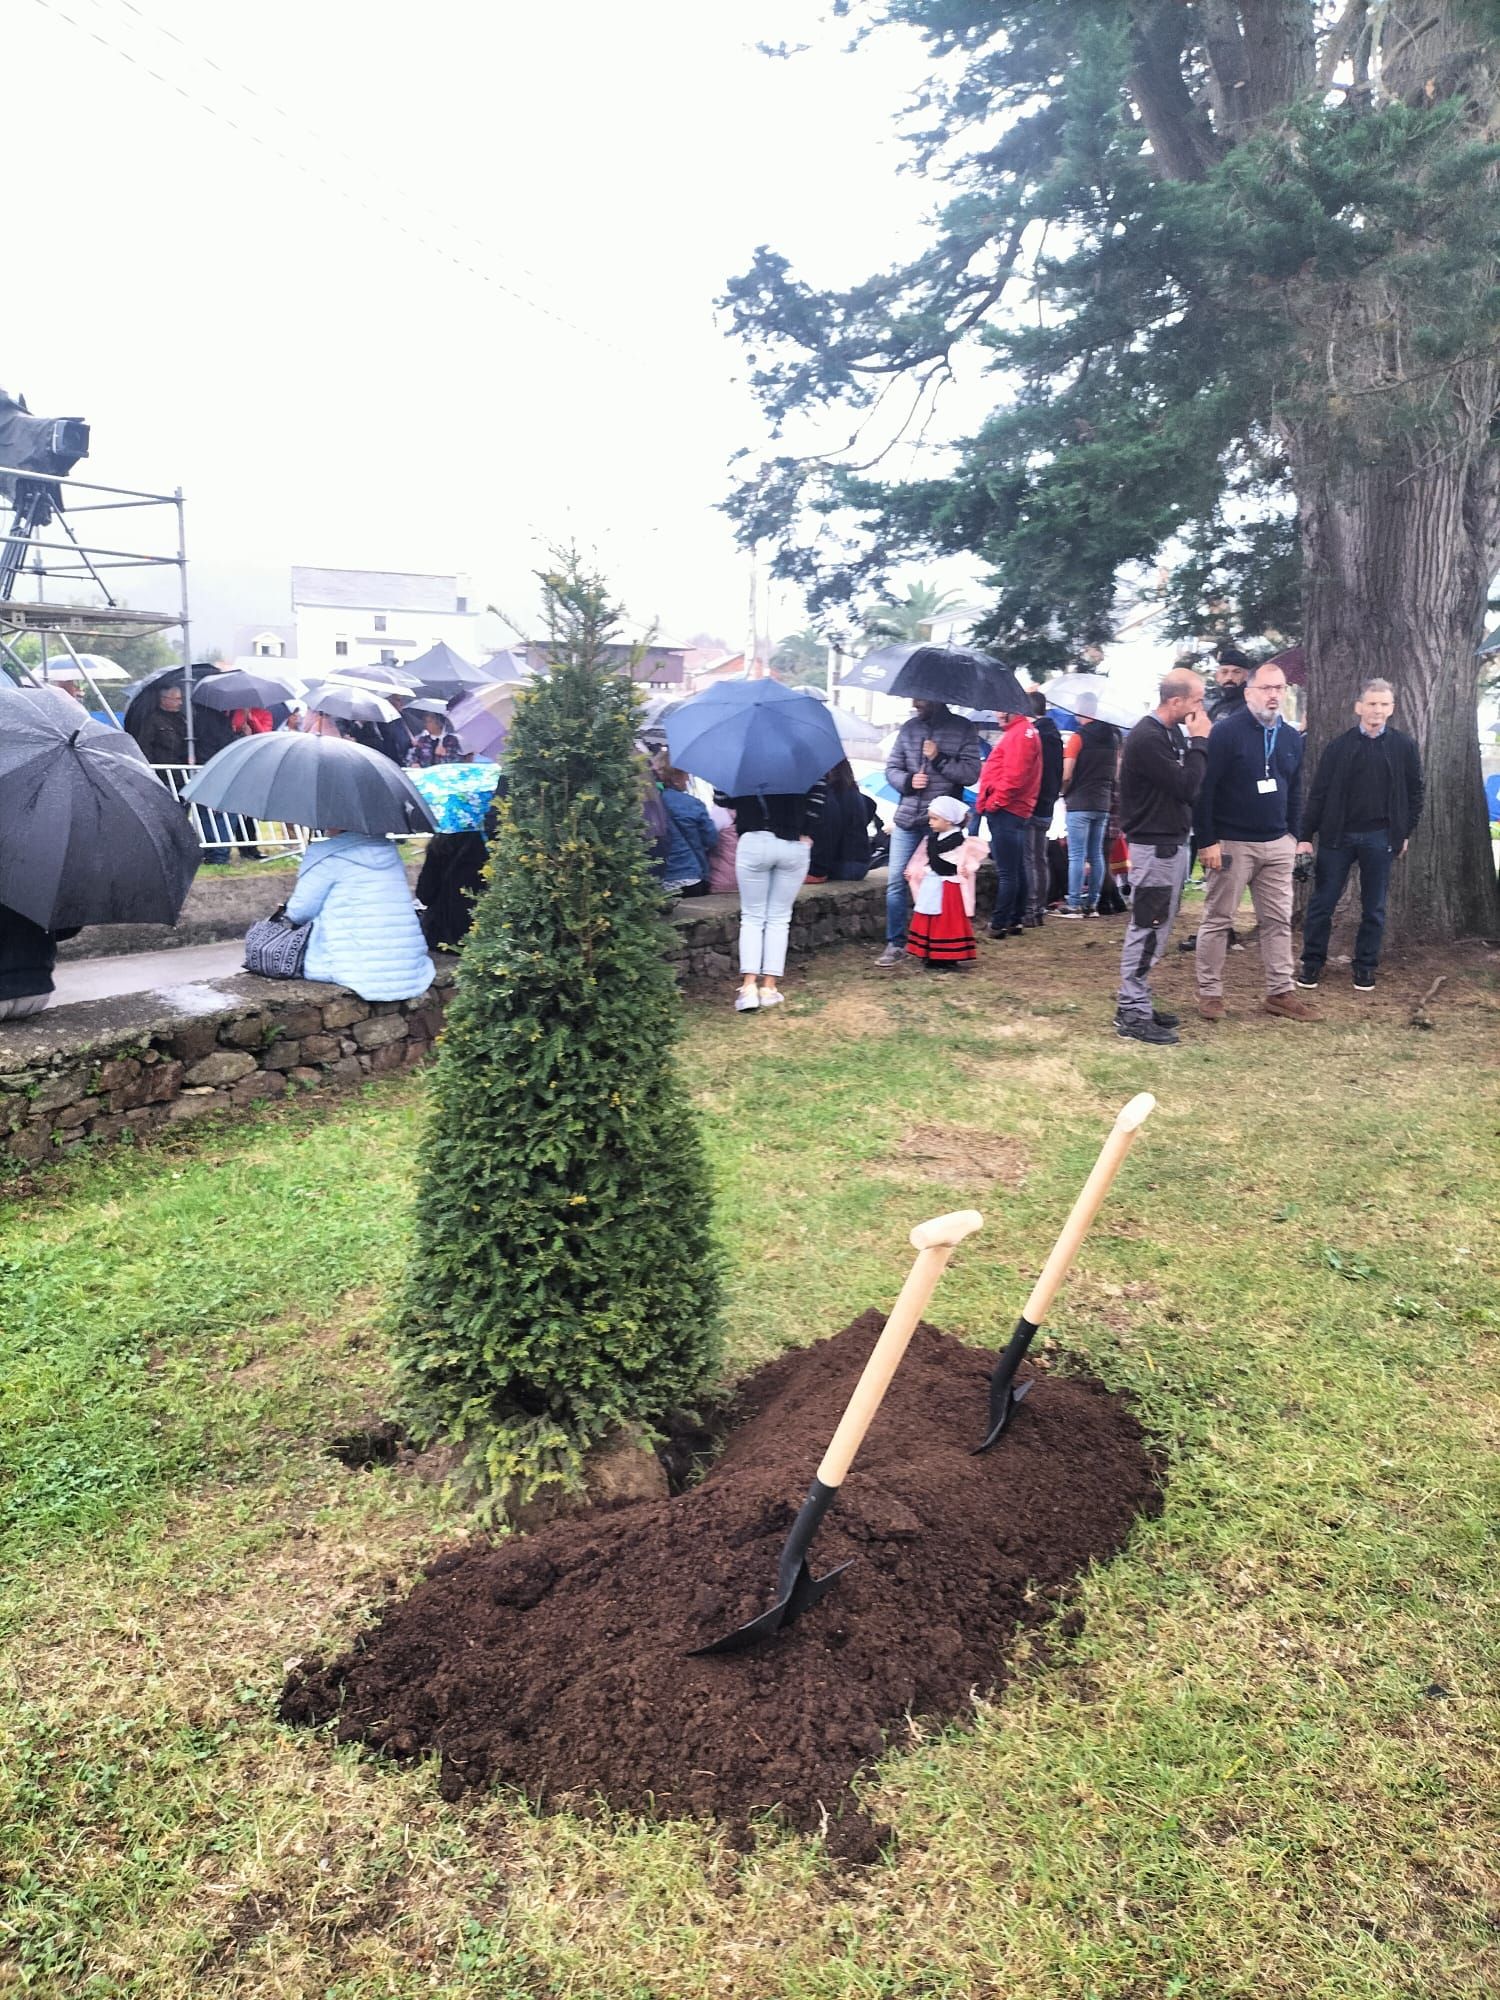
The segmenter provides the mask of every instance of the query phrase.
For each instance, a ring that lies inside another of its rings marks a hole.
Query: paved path
[[[243,939],[158,951],[61,962],[54,971],[55,1007],[142,992],[159,992],[170,995],[180,988],[198,986],[238,974],[243,968]],[[182,1011],[201,1011],[189,1000]]]

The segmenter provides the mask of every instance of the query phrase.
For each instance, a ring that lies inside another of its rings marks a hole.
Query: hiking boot
[[[1368,994],[1373,993],[1375,986],[1375,977],[1373,969],[1361,968],[1355,968],[1352,977],[1353,988],[1356,992]]]
[[[1318,1022],[1322,1020],[1321,1014],[1289,990],[1269,997],[1264,1003],[1264,1011],[1275,1016],[1303,1022]]]
[[[1169,1029],[1176,1029],[1180,1024],[1180,1016],[1174,1013],[1153,1008],[1152,1013],[1152,1020],[1156,1026]]]
[[[888,943],[874,963],[877,968],[891,968],[903,963],[906,955],[903,945]]]
[[[1320,969],[1313,969],[1304,964],[1299,967],[1296,977],[1295,983],[1297,987],[1303,990],[1313,991],[1317,989],[1320,977]]]
[[[1173,1028],[1161,1025],[1154,1020],[1129,1019],[1116,1015],[1114,1023],[1115,1033],[1121,1038],[1135,1040],[1152,1045],[1177,1046],[1180,1038]]]
[[[1213,1022],[1221,1021],[1225,1015],[1225,1004],[1221,996],[1202,996],[1197,1003],[1197,1012],[1202,1019]]]

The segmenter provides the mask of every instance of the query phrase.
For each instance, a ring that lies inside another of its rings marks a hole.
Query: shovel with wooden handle
[[[1002,1435],[1016,1405],[1024,1399],[1032,1385],[1030,1380],[1014,1388],[1014,1377],[1078,1251],[1140,1127],[1157,1106],[1151,1093],[1140,1093],[1120,1111],[1091,1172],[1070,1213],[1007,1344],[991,1373],[989,1396],[989,1431],[974,1455],[988,1451]]]
[[[810,1490],[783,1545],[778,1564],[775,1600],[767,1611],[715,1641],[692,1650],[694,1656],[739,1651],[780,1630],[816,1604],[848,1566],[848,1562],[815,1579],[808,1562],[808,1550],[819,1525],[834,1500],[903,1357],[935,1287],[956,1246],[983,1225],[980,1213],[962,1210],[924,1223],[911,1231],[910,1242],[919,1254],[864,1368],[820,1464]]]

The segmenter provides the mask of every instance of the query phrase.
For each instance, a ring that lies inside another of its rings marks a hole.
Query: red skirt
[[[974,932],[964,904],[961,888],[955,880],[943,883],[941,912],[934,916],[914,911],[909,922],[906,950],[909,955],[931,965],[950,965],[974,960],[977,954]]]

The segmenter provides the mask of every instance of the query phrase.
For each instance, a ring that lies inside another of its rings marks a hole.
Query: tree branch
[[[1181,64],[1186,26],[1186,13],[1180,6],[1160,4],[1160,0],[1139,0],[1130,6],[1135,60],[1126,80],[1162,174],[1173,180],[1199,180],[1218,157],[1219,149],[1209,122],[1194,104],[1183,77]]]

